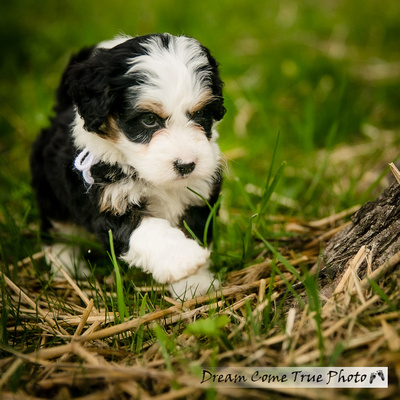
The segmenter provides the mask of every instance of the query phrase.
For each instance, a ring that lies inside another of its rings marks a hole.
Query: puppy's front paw
[[[176,245],[170,247],[168,252],[158,261],[153,272],[154,278],[160,283],[173,283],[196,273],[196,271],[208,263],[210,252],[200,246],[193,240],[186,239],[185,240],[174,244]]]
[[[160,283],[172,283],[178,281],[195,273],[200,268],[208,264],[210,252],[202,247],[193,240],[186,238],[183,232],[176,228],[171,227],[168,221],[155,218],[149,218],[142,221],[141,225],[132,233],[130,240],[130,246],[129,251],[121,258],[132,266],[134,265],[141,268],[146,272],[152,273],[154,278]]]
[[[169,290],[174,298],[184,301],[188,299],[206,294],[208,291],[217,290],[219,287],[219,282],[208,269],[208,265],[201,268],[194,274],[173,284],[169,285]]]

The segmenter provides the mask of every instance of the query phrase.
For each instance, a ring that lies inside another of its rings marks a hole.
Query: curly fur
[[[78,225],[95,234],[106,249],[109,245],[108,230],[113,231],[114,245],[118,256],[129,264],[150,273],[161,283],[179,282],[179,293],[188,288],[184,281],[190,276],[191,295],[197,285],[203,293],[211,283],[212,277],[207,271],[210,253],[190,238],[184,227],[183,220],[198,237],[202,237],[209,210],[197,193],[213,205],[218,197],[221,185],[220,154],[215,126],[224,114],[222,86],[217,63],[208,50],[194,39],[182,36],[178,37],[167,34],[155,34],[133,38],[124,36],[82,50],[72,58],[64,73],[58,90],[54,117],[49,128],[44,129],[34,143],[31,158],[32,184],[35,191],[42,221],[42,229],[46,231],[68,224]]]

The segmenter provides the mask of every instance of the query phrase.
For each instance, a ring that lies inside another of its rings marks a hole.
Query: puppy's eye
[[[147,113],[149,114],[144,114],[144,115],[140,117],[141,122],[147,127],[154,127],[158,125],[159,125],[158,119],[156,115],[151,113]]]
[[[203,109],[195,111],[192,115],[192,119],[200,119],[204,117],[204,113],[205,114]]]

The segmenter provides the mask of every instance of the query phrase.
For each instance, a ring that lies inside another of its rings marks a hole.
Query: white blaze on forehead
[[[169,42],[166,48],[160,37],[153,37],[142,45],[148,53],[131,59],[130,64],[132,65],[127,74],[134,74],[143,78],[144,83],[131,89],[133,97],[137,103],[148,103],[161,104],[165,112],[170,115],[179,110],[192,110],[199,104],[204,103],[211,98],[212,94],[210,88],[210,76],[209,63],[206,55],[197,40],[185,37],[176,37],[168,35]]]

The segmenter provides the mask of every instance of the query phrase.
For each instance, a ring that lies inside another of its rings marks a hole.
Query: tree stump
[[[396,181],[374,201],[366,203],[351,218],[352,223],[335,235],[329,242],[323,253],[319,267],[319,278],[320,288],[323,294],[328,296],[336,287],[351,261],[363,246],[369,254],[369,263],[372,271],[378,268],[400,251],[400,184]],[[361,278],[365,277],[368,261],[364,260],[358,270],[358,274]]]

